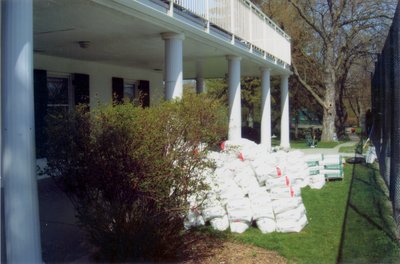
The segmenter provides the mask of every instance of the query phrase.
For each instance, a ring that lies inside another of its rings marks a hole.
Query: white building
[[[111,103],[113,92],[120,96],[133,95],[137,90],[147,94],[146,105],[155,105],[161,98],[170,99],[182,97],[182,79],[197,79],[197,91],[202,92],[204,87],[204,79],[229,76],[229,139],[241,138],[240,76],[258,76],[262,78],[262,105],[261,142],[271,148],[270,76],[280,76],[282,97],[281,146],[289,149],[289,119],[288,82],[291,60],[291,46],[289,36],[248,0],[25,0],[2,0],[2,7],[2,140],[2,177],[4,177],[8,258],[21,261],[40,259],[38,239],[38,220],[26,220],[37,219],[37,196],[35,188],[34,122],[33,109],[35,109],[36,133],[40,141],[40,130],[45,113],[57,107],[68,108],[79,102],[87,102],[93,108],[98,102]],[[13,229],[18,229],[24,241],[16,234],[11,233]],[[21,206],[21,202],[34,201],[28,206]]]

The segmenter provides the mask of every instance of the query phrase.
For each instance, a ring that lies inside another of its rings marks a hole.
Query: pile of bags
[[[342,157],[338,154],[325,155],[321,154],[315,154],[311,155],[306,155],[306,162],[309,168],[310,180],[315,188],[322,188],[325,183],[325,180],[336,179],[343,179],[344,175],[343,170],[344,162]]]
[[[300,151],[285,152],[281,151],[269,153],[266,147],[245,139],[235,141],[226,141],[221,144],[221,152],[208,152],[208,159],[216,164],[215,171],[202,172],[210,189],[207,193],[199,194],[189,199],[190,207],[185,224],[186,228],[202,225],[209,223],[216,230],[224,231],[230,228],[230,232],[242,233],[254,223],[263,233],[278,232],[300,232],[307,223],[306,211],[301,196],[301,188],[308,186],[315,188],[321,188],[325,183],[325,179],[315,167],[322,168],[320,162],[324,158],[317,156],[306,156]]]

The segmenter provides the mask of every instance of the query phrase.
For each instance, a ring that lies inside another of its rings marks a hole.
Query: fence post
[[[391,52],[392,63],[391,67],[392,83],[391,91],[392,105],[392,129],[390,169],[391,181],[391,196],[394,215],[397,225],[398,232],[399,231],[400,217],[400,115],[398,114],[400,110],[400,79],[398,74],[400,71],[400,64],[399,66],[400,56],[399,52],[400,44],[399,38],[400,32],[400,5],[399,5],[395,14],[390,34]]]

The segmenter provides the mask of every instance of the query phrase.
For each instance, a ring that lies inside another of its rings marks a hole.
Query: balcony
[[[175,0],[171,1],[165,0],[159,0],[143,1],[141,3],[151,6],[158,5],[157,9],[175,18],[199,28],[210,34],[226,40],[251,52],[268,60],[287,68],[291,63],[291,48],[290,37],[280,28],[256,6],[248,0],[203,0],[199,1],[185,0]]]

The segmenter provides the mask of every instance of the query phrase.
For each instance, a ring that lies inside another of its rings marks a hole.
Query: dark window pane
[[[68,104],[68,79],[66,78],[49,77],[48,80],[48,104]]]

